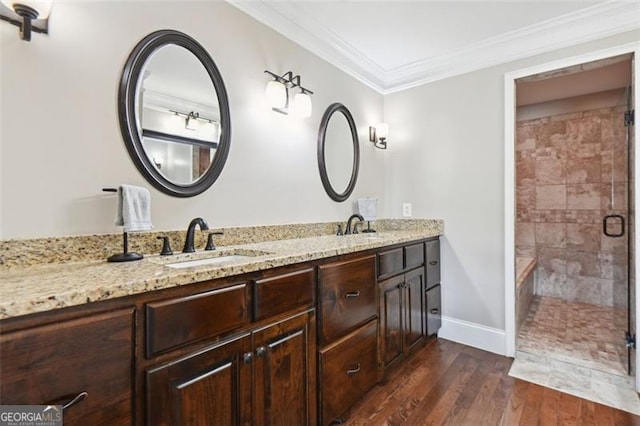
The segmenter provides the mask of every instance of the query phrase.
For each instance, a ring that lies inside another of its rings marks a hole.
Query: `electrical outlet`
[[[410,203],[403,203],[402,206],[402,216],[405,217],[411,217],[412,215],[412,204]]]

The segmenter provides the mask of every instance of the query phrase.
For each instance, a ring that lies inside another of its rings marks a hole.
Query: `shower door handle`
[[[603,218],[603,232],[606,236],[611,237],[622,237],[625,233],[625,220],[623,216],[618,214],[611,214],[613,215],[608,215]],[[608,231],[610,220],[614,220],[619,219],[621,228],[619,233],[612,233]]]

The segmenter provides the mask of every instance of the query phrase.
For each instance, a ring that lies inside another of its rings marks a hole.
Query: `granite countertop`
[[[272,241],[220,247],[215,251],[173,255],[169,257],[147,256],[140,261],[120,263],[109,263],[102,261],[70,262],[0,271],[0,319],[4,319],[29,314],[179,286],[207,280],[231,276],[376,248],[403,243],[440,235],[442,231],[436,228],[435,229],[405,230],[343,236],[334,235]],[[165,263],[217,256],[235,254],[251,255],[216,265],[204,265],[178,269],[165,266]]]

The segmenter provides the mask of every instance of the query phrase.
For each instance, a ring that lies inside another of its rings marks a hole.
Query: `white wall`
[[[157,230],[185,228],[191,218],[202,215],[213,227],[343,220],[353,211],[352,201],[362,196],[384,197],[384,155],[367,140],[369,123],[382,120],[382,96],[233,7],[221,2],[158,2],[56,1],[52,9],[49,35],[34,34],[30,43],[19,40],[17,27],[4,23],[0,24],[1,96],[0,151],[0,239],[115,232],[119,231],[113,224],[116,200],[99,189],[124,183],[149,186],[152,193],[152,218]],[[148,33],[167,28],[182,31],[197,39],[211,54],[225,80],[231,108],[232,142],[228,161],[218,181],[202,195],[186,199],[169,197],[150,187],[138,172],[127,154],[119,129],[117,110],[117,91],[122,68],[133,46]],[[332,102],[342,102],[350,109],[359,128],[361,152],[360,176],[352,197],[344,203],[334,203],[325,193],[317,170],[316,139],[322,113]],[[264,91],[267,80],[264,69],[279,73],[291,70],[301,75],[303,85],[313,91],[313,117],[304,120],[273,113],[265,104]]]
[[[401,202],[413,202],[413,214],[418,217],[436,217],[445,219],[445,235],[442,242],[443,294],[443,312],[446,317],[454,319],[456,329],[479,325],[489,339],[505,329],[504,280],[504,73],[566,57],[640,40],[638,32],[630,32],[570,48],[454,77],[385,96],[384,103],[385,120],[390,126],[389,148],[384,162],[387,173],[385,202],[386,211],[393,217],[401,217]],[[505,351],[494,346],[495,351]]]

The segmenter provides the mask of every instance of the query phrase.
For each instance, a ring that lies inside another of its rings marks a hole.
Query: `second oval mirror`
[[[359,142],[355,123],[349,110],[342,104],[334,103],[328,107],[322,118],[318,138],[318,162],[321,179],[326,192],[335,201],[345,201],[354,190],[359,168]]]

